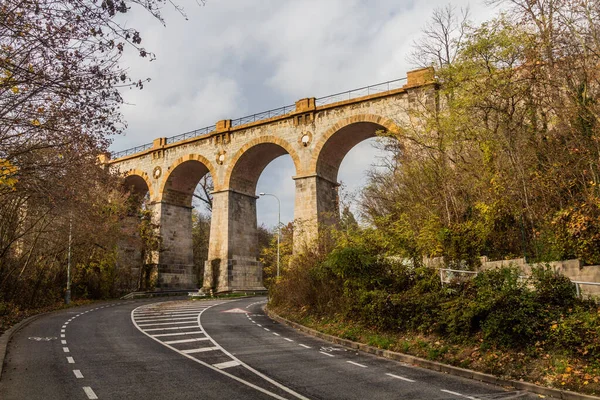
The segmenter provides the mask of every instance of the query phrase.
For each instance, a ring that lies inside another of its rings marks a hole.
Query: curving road
[[[83,399],[385,399],[536,399],[534,395],[523,392],[508,392],[498,387],[411,366],[342,348],[303,334],[269,319],[261,310],[267,299],[255,297],[237,300],[216,301],[152,300],[117,302],[66,310],[46,315],[34,321],[15,334],[9,346],[0,384],[0,399]]]

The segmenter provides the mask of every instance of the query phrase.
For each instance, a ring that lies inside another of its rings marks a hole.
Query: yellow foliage
[[[12,165],[9,161],[4,159],[0,159],[0,188],[5,187],[11,188],[12,190],[18,181],[14,176],[18,169],[16,166]]]

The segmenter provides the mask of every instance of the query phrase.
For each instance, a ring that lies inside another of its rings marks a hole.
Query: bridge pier
[[[338,194],[337,190],[339,186],[338,182],[333,182],[315,173],[310,175],[294,177],[296,190],[295,195],[294,224],[294,253],[302,252],[307,245],[313,244],[318,238],[319,230],[328,225],[336,223],[338,219]]]
[[[166,202],[155,203],[152,207],[159,224],[160,234],[162,241],[162,246],[157,258],[158,277],[157,288],[164,289],[191,289],[197,287],[195,276],[193,272],[194,263],[193,258],[192,224],[191,207],[171,204]]]
[[[204,282],[203,286],[205,290],[213,289],[218,292],[250,290],[265,290],[262,281],[262,265],[258,260],[258,241],[256,211],[256,196],[238,192],[233,190],[213,191],[213,202],[208,259],[205,263]]]

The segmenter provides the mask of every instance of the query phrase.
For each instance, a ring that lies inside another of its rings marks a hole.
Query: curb
[[[557,399],[570,400],[600,400],[599,397],[568,391],[545,387],[526,382],[504,379],[488,374],[436,362],[405,354],[382,349],[320,332],[297,323],[293,322],[281,317],[265,307],[265,311],[269,317],[281,323],[308,334],[333,343],[352,349],[412,365],[456,376],[477,380],[483,382],[505,387],[511,387],[518,390],[525,390],[534,393],[552,397]]]
[[[0,336],[0,381],[2,378],[2,374],[4,367],[4,362],[6,357],[8,344],[14,334],[32,322],[41,317],[51,313],[56,312],[56,310],[52,311],[46,312],[31,316],[18,323],[7,330]]]

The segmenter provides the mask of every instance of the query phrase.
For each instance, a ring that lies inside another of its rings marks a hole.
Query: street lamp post
[[[276,195],[262,192],[261,191],[260,196],[271,196],[277,199],[278,203],[278,215],[277,236],[277,278],[279,278],[280,274],[280,233],[281,221],[280,217],[281,205],[279,198]]]

